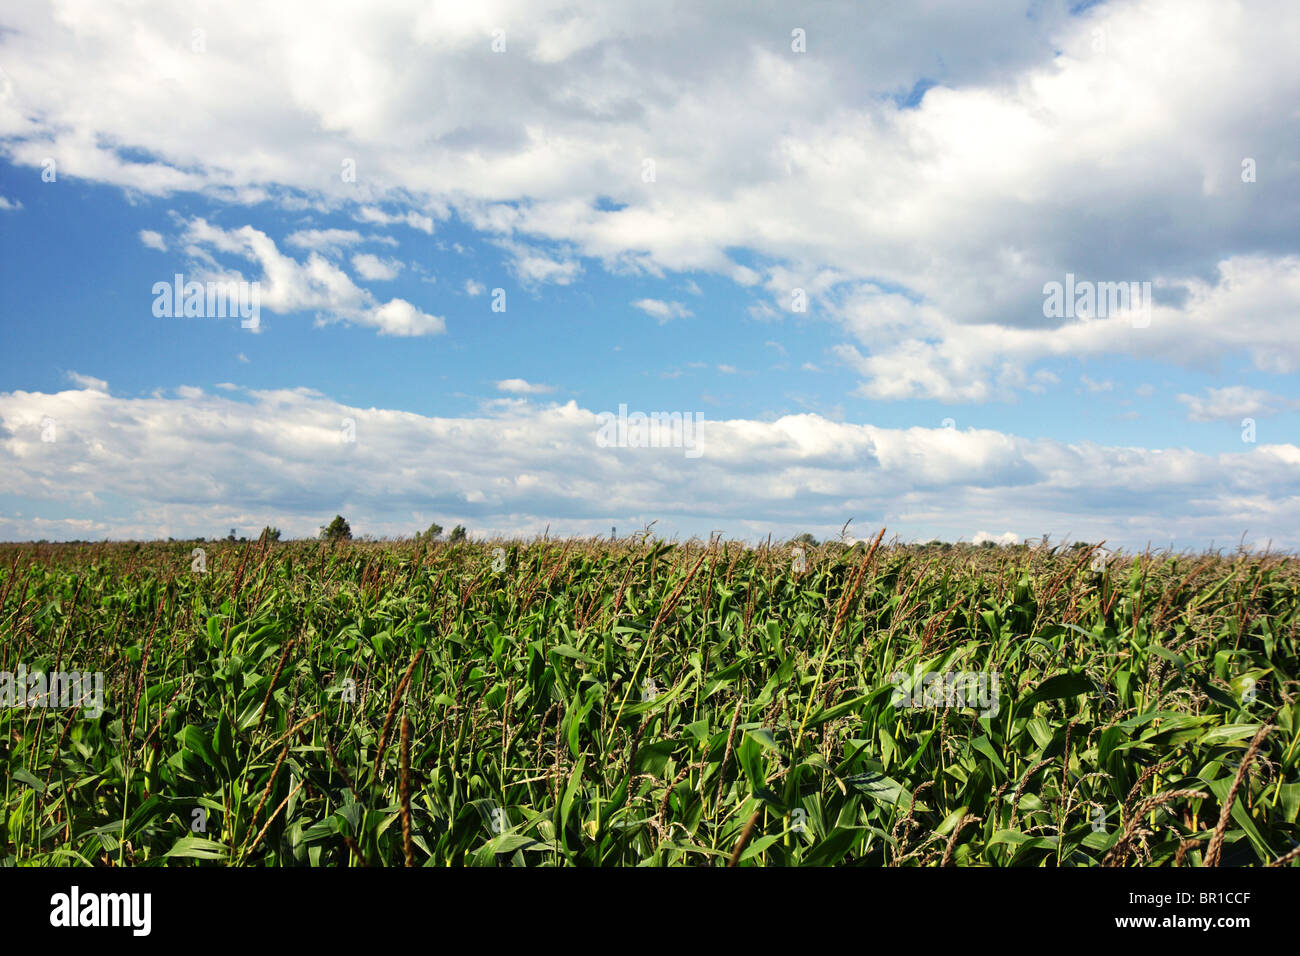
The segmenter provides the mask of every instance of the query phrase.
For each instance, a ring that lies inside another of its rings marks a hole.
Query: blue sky
[[[1124,545],[1300,544],[1300,243],[1290,47],[1300,16],[1285,4],[1134,3],[925,4],[861,19],[851,3],[743,16],[738,4],[666,5],[655,18],[633,5],[395,5],[382,16],[343,15],[295,33],[292,13],[207,22],[201,9],[72,4],[6,13],[0,38],[0,477],[0,537],[54,539],[253,534],[266,522],[303,536],[340,511],[360,534],[405,535],[436,519],[483,535],[582,534],[655,522],[665,535],[834,533],[852,516],[859,535],[884,524],[903,538],[1022,540],[1046,533]],[[152,287],[175,276],[258,283],[262,305],[256,331],[229,317],[155,317]],[[673,447],[602,448],[593,440],[597,415],[620,408],[703,415],[698,460]],[[1043,286],[1069,274],[1090,282],[1151,282],[1151,315],[1045,316]],[[1219,57],[1207,79],[1198,48]]]

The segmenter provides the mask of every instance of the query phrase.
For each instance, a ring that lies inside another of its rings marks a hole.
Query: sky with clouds
[[[750,538],[871,533],[882,525],[906,540],[1104,540],[1121,548],[1300,547],[1300,10],[1293,0],[722,2],[186,2],[55,0],[6,7],[0,27],[0,539],[83,539],[255,535],[265,523],[304,537],[341,512],[359,535],[406,536],[435,521],[479,536],[656,532]],[[189,292],[238,289],[245,313]],[[684,427],[639,425],[656,414],[681,416]],[[629,428],[603,428],[622,409]]]

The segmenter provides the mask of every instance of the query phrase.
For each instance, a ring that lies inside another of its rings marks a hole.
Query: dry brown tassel
[[[403,714],[401,726],[400,755],[401,778],[400,787],[402,832],[406,867],[414,867],[414,860],[411,835],[410,797],[409,778],[411,720]]]
[[[761,807],[752,813],[745,826],[729,860],[728,867],[733,867],[737,866],[744,848],[748,844],[762,811]]]

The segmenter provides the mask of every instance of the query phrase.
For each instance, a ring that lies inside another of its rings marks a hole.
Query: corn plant
[[[158,866],[642,865],[1087,866],[1300,865],[1300,733],[1296,678],[1300,570],[1292,556],[1149,553],[1096,560],[1096,549],[919,547],[885,542],[751,547],[730,541],[388,541],[14,545],[0,547],[0,673],[102,673],[102,707],[30,706],[19,687],[0,711],[0,765],[5,769],[0,854],[8,865]]]

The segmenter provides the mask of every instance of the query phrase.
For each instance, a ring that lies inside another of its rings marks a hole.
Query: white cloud
[[[532,384],[521,378],[513,378],[496,382],[496,386],[499,390],[515,394],[528,395],[543,394],[555,391],[555,387],[543,384]]]
[[[397,298],[369,310],[363,314],[362,324],[374,325],[383,334],[399,336],[420,336],[434,334],[440,334],[445,331],[445,321],[440,317],[426,314],[405,300]]]
[[[167,251],[167,245],[165,240],[161,233],[151,230],[140,230],[139,237],[144,246],[163,252]]]
[[[108,393],[108,384],[105,380],[86,375],[81,374],[74,371],[68,371],[64,373],[66,379],[83,389]]]
[[[472,297],[476,297],[485,291],[484,285],[472,279],[467,279],[464,285],[465,292]]]
[[[365,240],[359,231],[331,228],[322,230],[314,229],[296,231],[286,237],[286,243],[294,247],[316,251],[329,255],[338,255],[344,247],[361,243]]]
[[[1014,532],[1010,531],[1005,532],[999,535],[994,535],[982,530],[976,533],[971,540],[973,544],[978,545],[988,542],[1000,545],[1013,545],[1020,542],[1020,536]]]
[[[403,263],[394,259],[381,259],[377,256],[367,253],[362,253],[352,256],[352,263],[358,275],[363,279],[377,281],[383,281],[395,279],[403,267]]]
[[[1188,407],[1187,417],[1191,421],[1202,422],[1239,420],[1245,417],[1264,417],[1274,415],[1288,408],[1300,408],[1300,401],[1290,400],[1259,389],[1243,386],[1231,386],[1222,388],[1207,388],[1202,396],[1179,394],[1177,400]]]
[[[692,312],[679,302],[673,301],[666,301],[650,298],[644,298],[631,302],[632,306],[657,319],[659,323],[663,324],[674,318],[683,318],[693,316]]]
[[[555,258],[538,248],[528,244],[507,240],[496,240],[495,243],[509,254],[511,272],[524,284],[530,286],[548,283],[564,286],[569,285],[583,272],[579,261],[574,257]]]
[[[5,211],[17,211],[23,208],[22,203],[17,200],[11,200],[4,196],[0,196],[0,210]]]
[[[865,377],[859,392],[869,398],[931,398],[946,401],[983,401],[1006,398],[1029,381],[1028,368],[1041,359],[1083,358],[1117,354],[1142,359],[1159,357],[1193,366],[1217,362],[1228,352],[1243,351],[1260,370],[1285,374],[1300,370],[1300,338],[1291,333],[1289,319],[1300,309],[1300,257],[1269,258],[1245,255],[1218,262],[1214,279],[1161,280],[1166,288],[1183,296],[1182,306],[1155,305],[1148,326],[1134,325],[1130,316],[1070,320],[1056,328],[1011,328],[995,324],[958,324],[931,307],[918,306],[900,296],[862,288],[836,309],[837,318],[861,341],[872,345],[871,355],[863,356],[853,344],[836,346],[836,355]]]
[[[404,223],[411,228],[431,235],[434,230],[433,221],[431,217],[415,211],[408,211],[404,213],[387,213],[378,207],[370,206],[364,206],[357,210],[356,217],[359,221],[384,225]]]
[[[439,334],[446,330],[443,317],[426,314],[407,301],[397,298],[380,304],[369,291],[359,287],[337,266],[317,252],[310,253],[306,262],[301,263],[281,253],[266,234],[250,226],[228,230],[210,224],[202,218],[195,218],[186,225],[182,237],[191,256],[207,265],[214,278],[225,277],[214,257],[216,253],[238,257],[261,266],[262,274],[258,278],[262,307],[276,313],[315,310],[318,324],[344,321],[377,328],[381,334],[404,336]]]
[[[60,504],[65,519],[43,523],[0,516],[0,538],[209,534],[272,523],[294,534],[310,534],[331,514],[344,513],[359,533],[409,533],[420,526],[409,515],[450,516],[476,530],[529,533],[551,522],[554,533],[583,533],[612,523],[638,527],[657,518],[664,533],[705,534],[714,527],[748,538],[807,530],[827,537],[850,516],[868,515],[904,537],[955,539],[1012,512],[1023,529],[1140,548],[1147,542],[1202,548],[1212,539],[1235,541],[1248,529],[1267,528],[1276,548],[1300,547],[1300,446],[1260,444],[1218,454],[1059,442],[978,429],[888,428],[835,422],[812,413],[767,420],[705,420],[695,436],[700,458],[686,458],[682,448],[600,448],[598,415],[571,402],[543,407],[511,399],[478,417],[442,418],[391,409],[343,405],[311,389],[245,390],[234,396],[184,386],[152,397],[120,398],[97,389],[0,393],[0,484],[26,514],[51,501]],[[59,423],[58,442],[41,442],[41,420],[48,415]],[[356,442],[341,442],[338,423],[346,417],[356,421]]]

